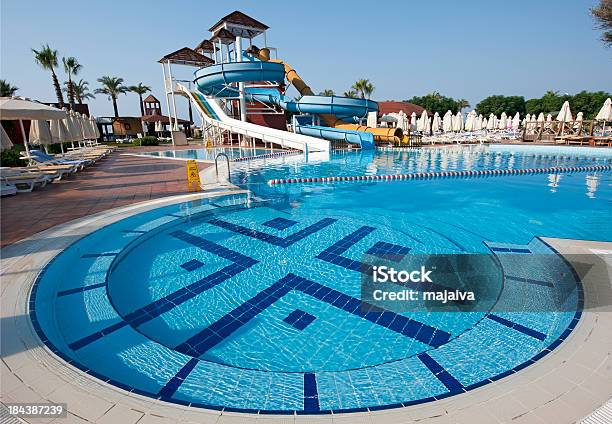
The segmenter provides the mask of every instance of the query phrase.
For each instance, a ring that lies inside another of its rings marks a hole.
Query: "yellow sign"
[[[188,185],[189,191],[200,191],[201,188],[200,185],[201,184],[197,164],[195,160],[187,160],[187,169]]]

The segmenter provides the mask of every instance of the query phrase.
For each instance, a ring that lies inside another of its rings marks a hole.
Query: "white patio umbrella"
[[[502,112],[498,124],[498,129],[504,130],[507,126],[507,116],[505,112]]]
[[[31,122],[29,134],[29,142],[36,145],[40,145],[44,146],[45,152],[49,153],[47,147],[49,144],[53,144],[53,139],[48,122],[45,120],[32,120]]]
[[[5,120],[18,120],[20,123],[20,127],[27,155],[29,156],[29,148],[27,138],[23,124],[23,120],[39,120],[60,119],[66,117],[66,113],[62,110],[39,103],[26,98],[18,97],[2,97],[0,100],[0,119]]]
[[[563,104],[561,109],[558,114],[556,118],[557,121],[565,122],[569,122],[573,121],[573,117],[570,108],[569,102],[565,101]]]
[[[595,118],[595,120],[600,121],[604,121],[603,129],[603,133],[601,134],[605,135],[605,132],[606,122],[611,121],[612,121],[612,102],[611,98],[607,98],[602,107],[598,113]]]
[[[63,143],[69,141],[70,137],[70,134],[63,120],[56,119],[51,121],[50,129],[53,140],[53,143],[59,143],[61,149],[62,155],[64,152]]]
[[[91,117],[84,115],[83,114],[84,120],[84,125],[86,126],[89,140],[93,140],[97,138],[95,132],[94,125],[92,122]]]
[[[452,130],[458,132],[463,130],[464,123],[463,118],[463,117],[460,111],[454,116],[454,118],[452,122]]]
[[[13,145],[13,144],[8,135],[5,131],[1,124],[0,126],[0,151],[7,150],[5,149],[10,149]]]
[[[74,148],[74,141],[79,142],[83,140],[82,131],[78,122],[75,111],[70,110],[68,120],[68,125],[69,131],[71,135],[71,143]]]
[[[74,133],[75,130],[70,115],[67,110],[68,109],[63,109],[66,111],[67,115],[65,119],[61,119],[67,132],[67,135],[65,139],[65,142],[70,142],[73,148],[74,146],[74,141],[76,137]]]
[[[573,126],[574,129],[580,130],[582,126],[583,122],[582,122],[584,118],[583,117],[583,112],[578,112],[576,116],[574,125]]]
[[[476,129],[479,130],[483,129],[483,120],[484,118],[482,114],[479,114],[476,120]]]
[[[487,129],[488,125],[488,121],[487,118],[483,118],[480,128],[480,129],[484,130]]]
[[[100,135],[95,117],[91,116],[90,115],[89,121],[90,119],[90,124],[92,129],[92,133],[95,140],[99,139]]]
[[[416,130],[417,122],[417,117],[416,112],[413,112],[411,115],[410,123],[412,131]]]
[[[432,122],[431,129],[432,133],[435,133],[441,130],[442,128],[442,121],[438,113],[439,112],[435,112]]]
[[[518,129],[520,126],[521,121],[520,120],[520,115],[517,111],[512,120],[512,128],[514,129]]]
[[[445,114],[442,121],[442,127],[444,132],[451,132],[452,130],[452,120],[453,116],[451,111],[449,109]]]
[[[540,113],[537,118],[537,122],[545,122],[545,116],[542,111],[541,113],[540,111]]]
[[[496,123],[497,119],[495,114],[491,113],[488,120],[486,128],[488,130],[492,130],[496,129]]]
[[[569,101],[565,101],[563,104],[561,109],[558,114],[556,118],[556,120],[562,122],[561,127],[561,136],[562,134],[563,136],[565,127],[564,123],[573,121],[573,117],[570,108]]]
[[[426,110],[423,110],[423,111],[419,119],[419,130],[426,134],[429,132],[429,118],[428,114]]]
[[[465,130],[468,131],[474,131],[475,129],[475,113],[471,112],[470,111],[467,115],[465,123]]]

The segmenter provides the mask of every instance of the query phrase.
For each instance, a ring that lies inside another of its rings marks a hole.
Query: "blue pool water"
[[[227,155],[230,160],[239,158],[255,156],[270,153],[272,150],[256,148],[224,148],[207,148],[178,150],[171,150],[141,153],[144,155],[165,158],[190,159],[212,161],[214,161],[218,154],[223,153]]]
[[[268,179],[301,176],[380,174],[442,170],[525,168],[610,164],[612,154],[582,155],[553,150],[540,152],[478,150],[338,152],[325,159],[316,155],[268,159],[233,168],[233,181],[250,190],[249,194],[195,201],[148,211],[107,226],[73,244],[48,265],[33,289],[33,322],[46,343],[58,354],[86,372],[125,389],[172,402],[225,410],[300,413],[361,410],[412,405],[461,393],[510,375],[541,358],[565,340],[580,318],[582,292],[567,264],[539,236],[612,241],[612,172],[402,181],[389,183],[299,184],[269,187]],[[397,246],[411,254],[484,254],[506,276],[496,304],[489,310],[477,312],[377,312],[366,314],[360,310],[361,273],[355,267],[373,246]],[[546,303],[556,296],[560,281],[570,279],[575,289],[566,297],[567,309],[553,309]],[[536,302],[536,312],[510,312],[502,306],[525,299]],[[516,255],[546,258],[545,263],[517,266]]]

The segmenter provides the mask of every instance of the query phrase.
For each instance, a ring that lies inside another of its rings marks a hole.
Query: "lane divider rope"
[[[264,154],[259,155],[236,158],[231,161],[235,162],[239,162],[266,158],[270,158],[303,153],[299,150],[285,150],[287,151],[276,152]]]
[[[381,181],[385,182],[407,180],[416,180],[440,178],[454,178],[461,177],[466,178],[516,175],[551,174],[580,172],[603,171],[607,171],[612,170],[612,165],[593,165],[595,166],[573,167],[558,167],[504,170],[453,171],[414,173],[383,175],[336,176],[332,177],[310,177],[302,178],[272,179],[268,181],[268,185],[275,185],[299,183],[323,183],[346,182],[369,181]]]

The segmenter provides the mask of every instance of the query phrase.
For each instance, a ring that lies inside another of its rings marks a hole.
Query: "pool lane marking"
[[[183,231],[174,231],[171,235],[184,241],[232,262],[231,264],[191,284],[155,301],[124,316],[124,320],[119,323],[128,324],[135,328],[151,320],[209,289],[229,279],[259,262],[258,261],[242,254],[197,236],[192,235]],[[73,350],[77,350],[97,340],[103,336],[113,332],[124,326],[115,324],[70,343],[69,347]]]
[[[454,394],[459,393],[465,391],[464,386],[443,367],[428,354],[426,353],[422,353],[417,355],[420,360],[429,370],[449,391],[449,392]]]
[[[200,361],[196,358],[191,358],[177,373],[177,374],[170,379],[162,389],[158,392],[158,396],[163,399],[166,398],[171,398],[198,363]]]
[[[554,288],[554,284],[553,283],[548,281],[538,280],[521,277],[513,276],[509,276],[507,275],[505,276],[506,280],[510,280],[520,282],[538,285]]]
[[[321,230],[337,221],[336,219],[330,218],[324,218],[309,226],[285,237],[280,237],[242,226],[218,219],[211,219],[208,223],[233,232],[284,248],[288,247],[297,242]]]
[[[446,343],[450,340],[451,335],[442,330],[384,309],[375,307],[345,294],[294,274],[290,273],[228,313],[212,324],[200,331],[184,342],[176,346],[174,350],[195,357],[199,357],[223,341],[259,314],[292,290],[300,291],[330,305],[390,330],[433,347],[438,347]]]
[[[106,284],[106,282],[102,282],[104,283],[100,283],[86,286],[79,287],[58,292],[57,295],[59,297],[77,293],[80,293],[98,288],[104,287]]]
[[[84,254],[80,257],[83,258],[89,258],[108,257],[113,257],[118,255],[118,253],[114,252],[116,253],[92,253]]]
[[[497,315],[489,313],[485,316],[490,319],[494,321],[507,327],[537,339],[543,342],[548,336],[538,331],[522,325],[501,317]]]
[[[595,166],[572,167],[551,167],[545,168],[511,169],[477,170],[427,172],[398,174],[378,175],[339,176],[327,177],[311,177],[280,179],[274,179],[268,180],[268,185],[274,186],[275,185],[299,183],[322,183],[345,182],[380,181],[384,182],[414,180],[445,178],[454,178],[487,177],[517,175],[550,174],[581,172],[606,171],[612,170],[612,165],[593,165]]]
[[[320,411],[320,407],[318,395],[318,391],[316,379],[316,375],[313,373],[304,373],[303,386],[304,399],[303,408],[304,412],[316,412]]]

